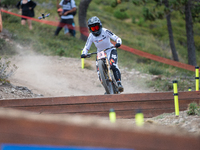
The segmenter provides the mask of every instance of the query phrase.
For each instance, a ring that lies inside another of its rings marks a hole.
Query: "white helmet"
[[[95,36],[99,36],[101,34],[102,28],[102,24],[99,18],[95,16],[93,17],[91,17],[88,21],[88,27],[91,33]]]

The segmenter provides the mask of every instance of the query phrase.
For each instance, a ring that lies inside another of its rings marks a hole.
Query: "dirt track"
[[[45,96],[55,96],[88,95],[98,95],[104,94],[104,90],[99,81],[97,75],[95,68],[95,62],[86,60],[84,61],[92,66],[92,70],[86,69],[81,69],[81,59],[69,58],[53,56],[49,56],[39,55],[30,50],[30,48],[23,48],[18,45],[17,48],[19,55],[13,57],[12,61],[18,68],[17,70],[10,80],[12,84],[19,86],[24,86],[30,89],[34,93],[41,94]],[[125,89],[124,93],[142,93],[153,92],[153,89],[149,89],[145,86],[143,77],[142,79],[140,75],[135,75],[135,72],[129,72],[124,69],[120,68],[122,73],[122,82]]]

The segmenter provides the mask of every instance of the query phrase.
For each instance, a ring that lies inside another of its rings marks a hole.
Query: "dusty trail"
[[[30,89],[34,93],[41,94],[45,96],[60,96],[95,95],[103,94],[104,90],[99,81],[97,75],[95,68],[95,62],[86,60],[84,61],[92,66],[92,70],[86,69],[81,69],[81,60],[74,58],[69,58],[54,56],[49,56],[39,55],[35,53],[27,48],[23,48],[18,45],[17,48],[19,55],[13,57],[12,61],[18,68],[14,75],[12,76],[10,80],[12,84],[20,86],[24,86]],[[133,93],[152,92],[153,90],[146,87],[143,83],[143,79],[139,76],[135,77],[134,72],[128,72],[122,69],[121,68],[122,76],[122,82],[125,89],[124,93]]]

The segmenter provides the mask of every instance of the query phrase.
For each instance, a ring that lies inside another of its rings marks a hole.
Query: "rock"
[[[0,85],[0,99],[11,99],[22,98],[37,97],[43,97],[43,95],[41,94],[35,94],[31,92],[31,90],[26,87],[21,86],[17,86],[10,84],[4,84]]]

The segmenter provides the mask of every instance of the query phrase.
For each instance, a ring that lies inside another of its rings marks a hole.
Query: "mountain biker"
[[[99,52],[107,48],[114,46],[110,41],[110,39],[111,39],[116,42],[115,46],[116,48],[112,48],[111,48],[106,51],[111,68],[111,71],[112,69],[116,81],[118,85],[118,90],[122,93],[124,89],[121,82],[121,74],[117,64],[118,56],[117,57],[117,52],[116,47],[117,48],[121,46],[122,42],[121,38],[120,38],[116,35],[107,29],[102,27],[102,24],[99,18],[95,16],[92,16],[88,21],[88,27],[91,33],[90,33],[84,48],[82,53],[81,58],[86,58],[87,56],[87,54],[90,48],[92,43],[94,43],[97,49],[97,52]],[[101,81],[99,74],[98,67],[97,63],[96,62],[97,68],[97,73],[99,77],[100,81]]]

